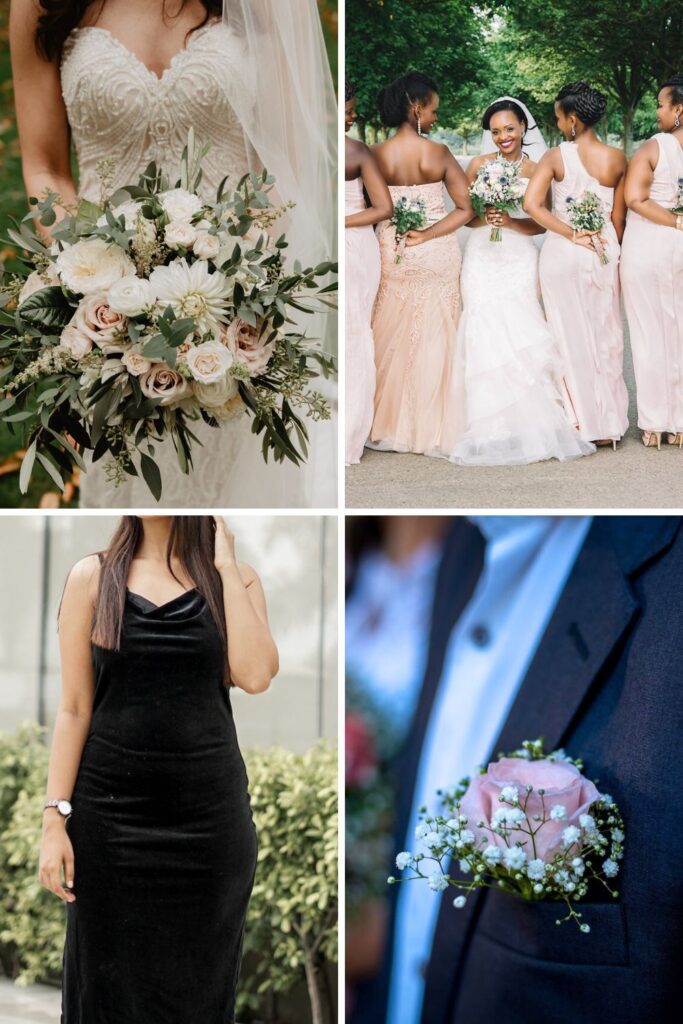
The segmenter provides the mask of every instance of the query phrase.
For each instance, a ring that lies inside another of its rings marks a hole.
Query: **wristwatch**
[[[62,817],[67,818],[72,814],[72,806],[69,800],[61,798],[63,799],[57,799],[49,800],[44,803],[43,810],[54,806]]]

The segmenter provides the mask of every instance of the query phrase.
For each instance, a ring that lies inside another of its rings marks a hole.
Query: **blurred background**
[[[17,248],[7,238],[8,216],[21,217],[26,210],[26,198],[22,179],[20,155],[17,133],[8,34],[8,23],[10,0],[0,0],[0,270],[13,271]],[[12,434],[4,424],[0,424],[0,507],[37,508],[42,503],[44,507],[78,507],[77,489],[68,485],[62,501],[53,483],[41,467],[35,467],[29,491],[23,495],[19,493],[17,483],[21,460],[20,440],[17,434]],[[333,79],[336,86],[338,69],[338,0],[317,0]]]
[[[280,652],[280,672],[268,692],[255,698],[236,690],[231,695],[240,744],[247,764],[254,818],[259,838],[259,866],[248,918],[237,1019],[245,1024],[330,1024],[336,1020],[336,981],[338,904],[337,759],[337,517],[238,515],[224,517],[236,538],[238,558],[254,566],[264,585],[272,631]],[[50,735],[60,694],[57,612],[65,580],[73,564],[85,555],[105,548],[119,517],[62,512],[55,514],[6,514],[0,517],[0,562],[6,584],[0,594],[0,1024],[58,1022],[64,906],[37,884],[37,864]]]

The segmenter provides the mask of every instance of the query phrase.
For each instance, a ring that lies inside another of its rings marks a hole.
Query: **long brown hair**
[[[64,44],[71,31],[81,23],[87,9],[92,6],[93,0],[39,0],[41,11],[38,20],[35,36],[35,44],[38,53],[48,61],[60,59]],[[220,18],[222,14],[222,0],[202,0],[205,16],[201,23],[190,30],[193,32],[207,23],[210,18]],[[179,0],[179,13],[186,5],[189,0]],[[106,0],[100,0],[99,18]],[[166,0],[163,0],[164,18],[166,17]]]
[[[128,578],[131,564],[143,537],[142,521],[138,516],[123,516],[107,548],[100,556],[101,565],[91,641],[100,647],[112,650],[120,650]],[[204,598],[227,651],[227,633],[224,609],[222,583],[214,564],[215,534],[215,522],[211,516],[173,516],[166,552],[167,566],[174,578],[181,582],[173,571],[171,559],[175,557]]]

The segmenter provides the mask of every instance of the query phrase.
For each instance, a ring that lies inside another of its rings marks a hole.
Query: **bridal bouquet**
[[[24,275],[3,283],[0,304],[0,419],[25,432],[27,449],[20,472],[20,488],[25,493],[36,459],[60,488],[76,465],[85,470],[83,451],[91,449],[94,462],[108,455],[107,474],[116,483],[139,470],[156,500],[161,496],[162,480],[154,455],[154,444],[170,437],[183,473],[192,469],[193,421],[219,428],[241,415],[252,417],[252,432],[262,436],[262,456],[299,463],[307,456],[307,431],[300,412],[314,420],[330,417],[327,402],[311,383],[316,376],[334,371],[334,364],[296,326],[291,312],[312,314],[336,286],[322,283],[336,267],[329,262],[310,268],[284,267],[285,236],[273,239],[268,231],[281,212],[267,198],[275,182],[267,173],[246,175],[233,192],[218,188],[215,201],[207,202],[197,193],[206,149],[197,150],[191,134],[184,152],[181,179],[172,185],[158,167],[150,165],[137,183],[108,195],[105,171],[101,204],[84,201],[52,231],[53,244],[47,246],[30,226],[34,217],[47,227],[55,224],[58,195],[47,195],[9,235],[27,254]]]
[[[591,243],[602,265],[606,265],[609,261],[604,243],[598,234],[606,225],[604,203],[593,191],[586,191],[580,195],[577,200],[567,196],[566,203],[569,221],[575,231],[586,231],[591,233]]]
[[[425,200],[421,197],[411,200],[402,195],[397,201],[394,207],[394,212],[389,223],[394,227],[397,240],[397,253],[395,263],[400,264],[404,252],[407,232],[414,230],[422,230],[427,227],[428,223]]]
[[[492,207],[501,211],[513,212],[519,210],[524,194],[524,189],[519,172],[519,166],[500,157],[484,163],[479,169],[475,179],[469,189],[473,207],[478,216],[484,218],[487,209]],[[502,242],[502,228],[492,227],[490,235],[490,241]]]
[[[452,886],[461,891],[453,903],[458,910],[465,906],[468,895],[479,888],[494,888],[526,900],[553,900],[563,902],[569,912],[555,923],[574,919],[584,934],[591,930],[576,905],[585,897],[591,884],[603,885],[612,897],[617,897],[612,880],[618,873],[624,849],[624,823],[610,795],[599,793],[595,785],[583,776],[583,764],[558,750],[546,756],[541,739],[524,743],[522,749],[489,765],[475,779],[462,781],[452,792],[440,793],[445,813],[435,817],[423,814],[414,834],[428,852],[401,852],[395,861],[399,870],[409,872],[403,879],[389,878],[390,883],[416,878],[424,879],[436,894]],[[463,877],[451,877],[448,869],[451,858]]]

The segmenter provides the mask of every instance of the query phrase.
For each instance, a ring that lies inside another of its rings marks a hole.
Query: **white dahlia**
[[[225,277],[217,272],[210,272],[206,261],[197,261],[190,265],[185,258],[173,260],[168,266],[157,266],[152,272],[149,279],[152,288],[157,298],[157,306],[161,311],[170,305],[178,318],[189,317],[194,319],[201,333],[209,331],[217,333],[220,323],[227,320],[226,308],[231,289]]]
[[[62,251],[56,259],[56,267],[63,283],[74,293],[88,295],[99,292],[105,292],[118,280],[135,272],[135,266],[124,250],[117,245],[98,238],[79,241]]]

